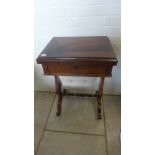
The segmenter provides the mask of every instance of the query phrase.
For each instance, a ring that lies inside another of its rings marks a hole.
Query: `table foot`
[[[100,114],[98,114],[98,120],[101,120],[102,119],[102,115]]]
[[[61,112],[57,112],[56,115],[56,116],[60,116],[61,114]]]
[[[57,111],[56,116],[60,116],[61,114],[61,104],[62,104],[60,100],[57,105]],[[58,100],[59,100],[59,99],[58,98]]]

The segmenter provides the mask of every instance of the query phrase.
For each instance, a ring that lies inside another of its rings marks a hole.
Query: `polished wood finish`
[[[92,76],[96,77],[103,76],[111,76],[112,69],[112,65],[115,63],[104,62],[98,61],[83,61],[75,60],[73,61],[65,60],[48,62],[44,63],[45,66],[43,67],[45,75],[56,75],[61,76],[59,75],[66,76],[73,76],[71,75],[80,76],[78,75],[85,76]]]
[[[91,59],[98,58],[107,58],[109,59],[116,58],[109,40],[108,37],[104,36],[99,36],[95,37],[54,37],[48,44],[43,51],[39,56],[38,60],[40,60],[40,61],[49,59],[49,60],[58,58],[56,59],[63,58],[61,59],[67,58],[65,59],[74,58],[93,58]],[[46,57],[39,57],[43,54],[46,54]]]
[[[38,64],[42,64],[43,70],[45,75],[54,75],[55,77],[56,93],[58,94],[57,115],[58,116],[60,116],[61,112],[62,99],[64,95],[65,95],[74,96],[72,95],[80,96],[84,96],[97,97],[97,101],[98,105],[97,112],[98,119],[102,119],[101,108],[102,110],[101,105],[103,93],[103,90],[104,78],[112,76],[112,69],[114,65],[117,65],[117,60],[115,54],[108,38],[109,37],[103,36],[97,36],[93,37],[54,37],[48,44],[38,57],[36,61],[37,61]],[[96,77],[100,77],[99,92],[98,90],[96,94],[78,94],[68,93],[66,90],[62,91],[62,84],[60,80],[59,76],[81,76]]]

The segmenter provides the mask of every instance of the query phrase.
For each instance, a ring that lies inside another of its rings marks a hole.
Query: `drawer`
[[[90,76],[111,76],[112,66],[110,65],[106,65],[95,62],[60,62],[56,62],[52,61],[54,62],[49,62],[43,65],[44,73],[47,75],[68,75],[66,76],[73,75]]]

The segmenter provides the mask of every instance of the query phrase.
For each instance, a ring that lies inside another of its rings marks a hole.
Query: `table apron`
[[[110,64],[100,64],[96,63],[80,62],[73,63],[67,62],[58,62],[60,63],[53,62],[50,62],[42,64],[45,76],[46,75],[51,75],[68,76],[74,76],[72,75],[79,76],[94,76],[96,77],[101,76],[105,77],[106,76],[111,76],[112,68],[113,66]]]

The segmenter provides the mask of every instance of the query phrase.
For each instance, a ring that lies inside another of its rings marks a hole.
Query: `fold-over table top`
[[[43,61],[57,59],[88,59],[86,60],[99,59],[108,59],[112,60],[117,61],[116,57],[108,37],[104,36],[91,36],[89,37],[54,37],[47,45],[38,57],[37,60],[38,61]]]

